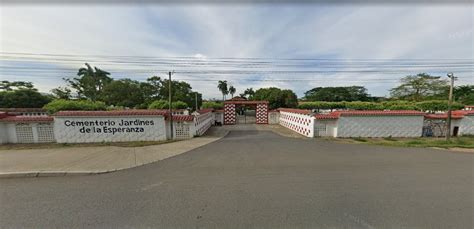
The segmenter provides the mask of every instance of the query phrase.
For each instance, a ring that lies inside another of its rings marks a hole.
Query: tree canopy
[[[10,91],[22,89],[27,89],[36,90],[31,82],[21,81],[7,81],[5,80],[0,82],[0,91]]]
[[[41,108],[46,104],[51,101],[51,97],[41,94],[37,90],[31,82],[19,81],[12,81],[14,82],[6,81],[2,81],[0,85],[0,107],[5,108]]]
[[[145,100],[144,94],[140,86],[141,86],[140,82],[134,80],[128,79],[122,79],[118,80],[114,80],[106,85],[103,90],[102,100],[108,105],[111,105],[127,107],[134,107],[138,105],[143,104]]]
[[[85,99],[93,101],[102,101],[109,105],[134,108],[147,108],[153,102],[159,100],[168,100],[169,95],[168,92],[168,79],[163,79],[157,76],[153,76],[144,81],[140,81],[129,79],[121,79],[115,80],[109,77],[110,73],[95,67],[93,67],[86,63],[84,67],[80,68],[77,74],[79,76],[72,79],[65,79],[69,87],[59,87],[51,90],[57,99],[68,99],[73,98],[71,88],[75,91],[77,99]],[[191,86],[187,83],[183,81],[171,81],[172,93],[172,97],[173,101],[181,101],[185,103],[187,107],[196,107],[196,94],[198,106],[202,103],[202,94],[193,91]]]
[[[307,91],[305,93],[304,99],[310,101],[326,101],[330,102],[349,101],[370,101],[370,96],[367,92],[366,88],[362,86],[350,86],[348,87],[317,87]]]
[[[255,91],[255,93],[253,96],[253,100],[265,100],[269,101],[269,108],[272,109],[282,108],[283,107],[288,108],[292,108],[297,107],[298,103],[296,94],[292,91],[287,89],[283,90],[275,87],[271,87],[269,88],[261,88]]]
[[[254,92],[253,88],[248,88],[244,91],[245,92],[238,95],[243,98],[247,98],[248,100],[252,100],[253,98],[254,93],[255,95],[255,90]]]
[[[87,63],[85,63],[85,67],[79,69],[76,77],[72,79],[65,79],[66,82],[68,82],[70,87],[76,90],[79,98],[87,98],[93,101],[99,100],[103,92],[103,88],[108,84],[112,82],[113,79],[109,77],[110,73],[102,70],[96,67],[92,67]]]
[[[391,95],[393,98],[405,100],[419,101],[433,99],[441,99],[446,93],[448,85],[448,81],[438,76],[432,76],[425,73],[421,73],[416,75],[410,75],[405,77],[400,80],[400,85],[390,90]]]
[[[454,97],[454,101],[455,101],[468,105],[474,105],[474,85],[462,85],[454,88],[453,93]]]

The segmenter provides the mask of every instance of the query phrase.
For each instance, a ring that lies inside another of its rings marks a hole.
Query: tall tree
[[[79,98],[84,97],[89,99],[93,101],[99,100],[103,89],[108,83],[112,82],[112,78],[109,77],[110,73],[102,70],[96,67],[92,67],[87,63],[85,63],[85,67],[79,68],[77,75],[80,78],[65,79],[69,84],[72,88],[76,90]]]
[[[128,79],[121,79],[119,80],[115,80],[109,83],[104,87],[102,99],[107,105],[111,105],[127,107],[133,108],[143,104],[145,100],[143,92],[140,89],[140,82],[134,80]]]
[[[269,108],[271,109],[275,109],[279,108],[286,107],[292,108],[297,107],[298,103],[296,94],[292,91],[287,89],[286,90],[282,90],[278,88],[272,87],[268,88],[261,88],[257,90],[253,96],[254,101],[255,100],[264,100],[269,101]]]
[[[25,89],[36,90],[31,82],[21,81],[9,81],[5,80],[0,82],[0,90],[3,91],[11,91],[21,89]]]
[[[228,88],[227,81],[223,80],[225,81],[218,81],[218,86],[217,86],[218,88],[221,92],[223,96],[223,101],[225,101],[225,97],[228,93],[229,94]]]
[[[235,93],[236,93],[236,90],[234,86],[230,86],[229,89],[229,93],[231,94],[231,98],[233,98]]]
[[[256,92],[252,89],[254,88],[248,88],[243,92],[245,93],[241,93],[240,96],[249,99],[247,100],[252,100],[252,98],[255,93]]]
[[[195,93],[197,93],[193,91],[191,86],[187,83],[183,81],[172,81],[172,97],[173,101],[181,101],[185,103],[190,107],[194,107],[195,105]],[[168,101],[168,79],[165,79],[161,81],[161,85],[167,85],[160,88],[159,97],[164,100]],[[199,107],[202,102],[202,94],[198,93],[197,96],[198,101],[198,105]]]
[[[448,85],[448,81],[438,76],[432,76],[425,73],[421,73],[416,75],[410,75],[405,77],[400,80],[401,84],[398,86],[390,90],[391,94],[391,97],[398,99],[418,101],[429,99],[436,99],[443,95]]]
[[[71,98],[71,94],[72,92],[69,88],[65,87],[58,87],[51,90],[51,93],[52,91],[54,97],[59,99],[63,99],[67,100]]]
[[[367,92],[367,88],[360,86],[350,86],[348,87],[317,87],[312,89],[305,92],[305,99],[311,101],[326,101],[330,102],[349,101],[367,101],[370,99],[370,95]]]
[[[466,105],[474,105],[474,85],[463,85],[455,87],[453,92],[454,98],[455,101],[458,102],[462,103]]]
[[[0,108],[41,108],[51,100],[51,98],[40,93],[34,88],[32,83],[28,82],[18,81],[13,82],[3,81],[2,83],[4,87],[2,87],[2,91],[0,91]]]
[[[145,107],[147,107],[152,101],[163,99],[160,94],[160,89],[164,86],[162,81],[160,77],[156,76],[152,76],[145,81],[147,82],[140,82],[140,90],[143,94],[145,101]]]

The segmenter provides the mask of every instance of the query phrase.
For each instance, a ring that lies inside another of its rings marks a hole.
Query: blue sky
[[[83,60],[113,73],[112,77],[142,80],[157,71],[176,70],[175,79],[226,79],[237,88],[238,94],[248,87],[256,88],[274,86],[292,89],[301,97],[306,90],[319,86],[336,86],[359,85],[366,86],[371,94],[381,96],[387,95],[389,89],[397,84],[396,80],[405,75],[423,71],[444,76],[449,69],[433,69],[427,68],[397,73],[320,73],[299,75],[291,74],[262,74],[210,76],[203,76],[180,74],[181,67],[155,66],[119,66],[105,63],[103,59],[87,57],[91,55],[126,56],[179,57],[184,56],[197,57],[203,61],[220,57],[249,58],[255,57],[270,58],[394,59],[467,59],[474,60],[474,41],[473,37],[474,13],[473,5],[449,5],[445,4],[431,5],[413,4],[401,5],[372,5],[358,4],[352,5],[290,4],[268,5],[236,4],[214,5],[199,4],[191,5],[154,4],[126,5],[5,5],[1,7],[1,23],[0,36],[2,52],[69,54],[79,55],[79,61],[74,63],[60,63],[53,61],[26,62],[18,60],[13,61],[2,59],[0,66],[33,66],[71,70],[49,73],[1,71],[0,80],[25,80],[33,82],[42,91],[47,92],[57,86],[64,86],[63,77],[73,77]],[[203,93],[205,98],[221,98],[214,81],[188,81],[194,89]],[[473,68],[469,71],[454,73],[461,78],[456,84],[474,84]],[[312,81],[272,81],[271,79],[304,79]],[[303,64],[299,70],[303,70],[308,67]],[[374,66],[366,67],[372,69],[378,69]],[[265,82],[258,79],[270,79]]]

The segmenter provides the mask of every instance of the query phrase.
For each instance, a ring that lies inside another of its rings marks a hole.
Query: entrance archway
[[[224,125],[232,125],[236,124],[236,107],[240,105],[246,105],[255,106],[255,110],[256,112],[255,116],[256,120],[255,124],[268,124],[268,101],[258,101],[236,100],[229,100],[224,102]]]

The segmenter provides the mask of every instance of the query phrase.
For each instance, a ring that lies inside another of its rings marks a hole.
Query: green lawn
[[[337,139],[337,141],[347,142],[352,143],[369,144],[376,145],[393,146],[406,147],[427,147],[450,148],[467,148],[474,149],[474,136],[463,136],[461,137],[453,137],[450,141],[446,141],[444,137],[442,138],[423,137],[417,138],[357,138]]]

